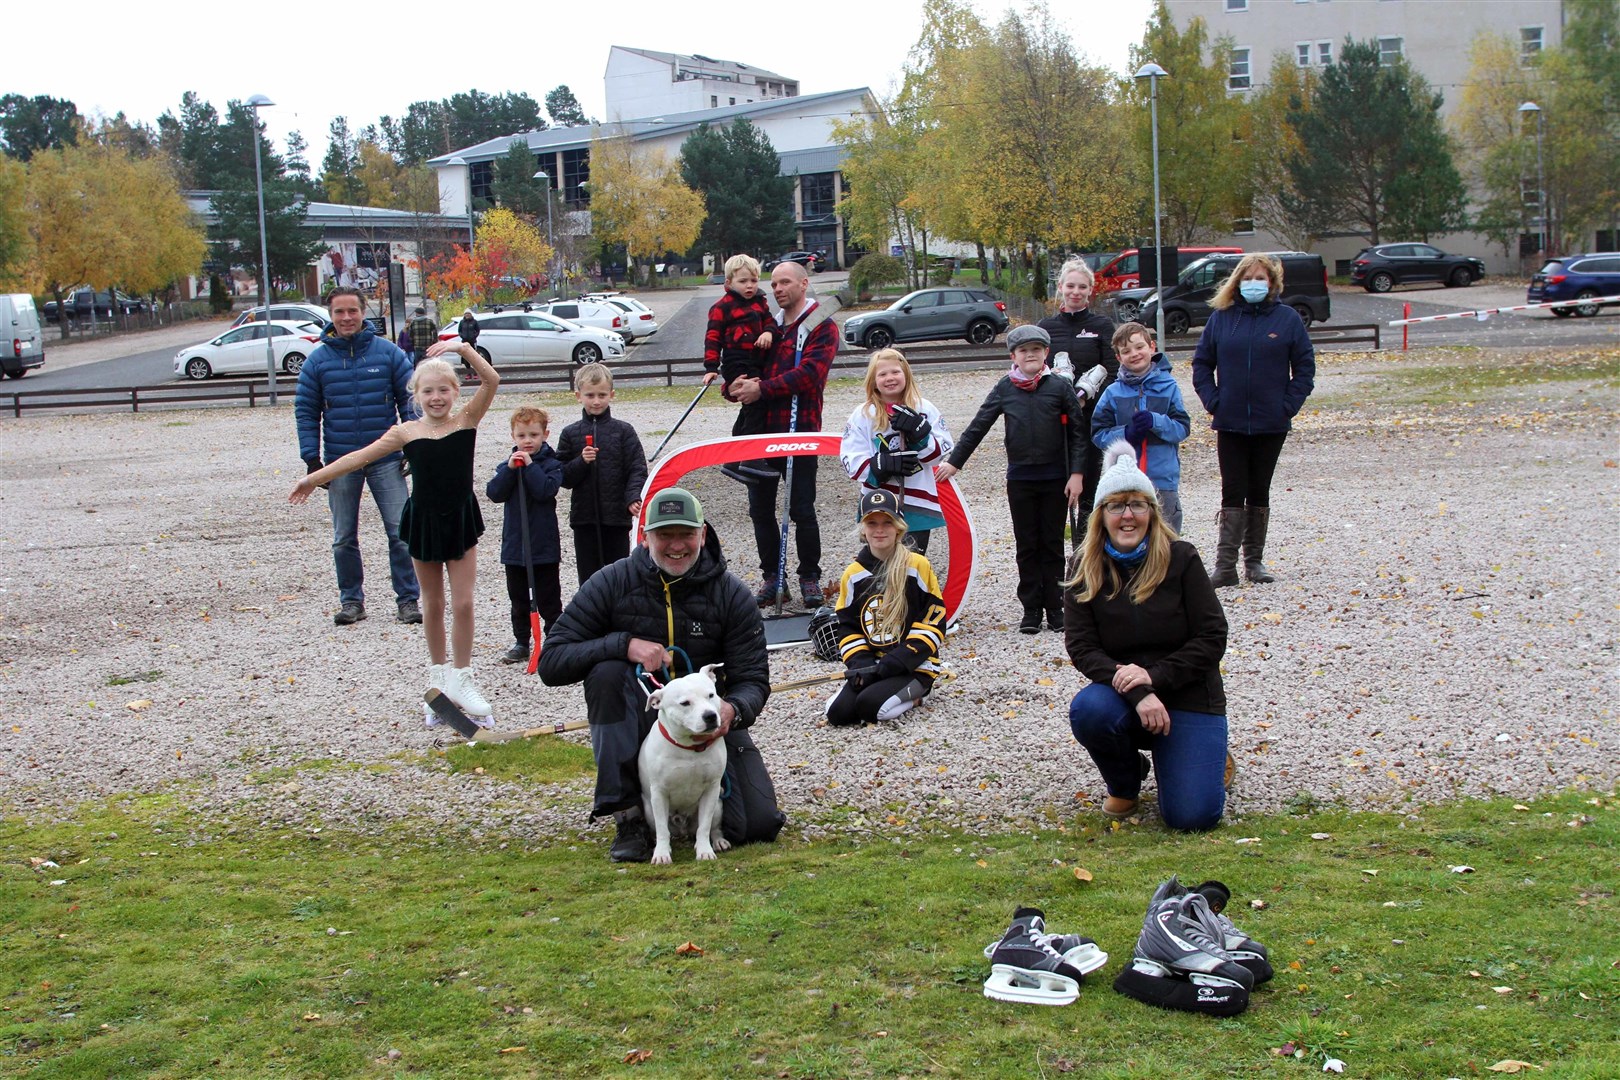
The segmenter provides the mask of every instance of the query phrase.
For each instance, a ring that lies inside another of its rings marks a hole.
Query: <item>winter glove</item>
[[[1086,371],[1076,382],[1076,389],[1084,399],[1096,400],[1104,383],[1108,377],[1106,368],[1099,363]]]
[[[894,405],[890,414],[890,423],[893,429],[903,434],[909,444],[915,445],[925,443],[931,433],[931,423],[925,416],[903,405]]]
[[[913,475],[921,471],[922,467],[915,450],[894,451],[884,447],[879,449],[876,460],[876,470],[882,477],[904,477]]]
[[[1139,444],[1145,440],[1152,430],[1153,422],[1151,413],[1146,410],[1140,410],[1134,413],[1126,427],[1125,438],[1135,444]]]
[[[895,678],[909,673],[910,669],[901,658],[892,651],[883,657],[876,667],[876,679],[882,679]]]
[[[867,665],[865,666],[847,668],[844,677],[851,685],[858,689],[867,685],[876,679],[879,669],[879,665]]]

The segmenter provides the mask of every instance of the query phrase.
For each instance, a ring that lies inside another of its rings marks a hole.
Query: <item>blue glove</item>
[[[1153,422],[1151,413],[1146,410],[1140,410],[1134,413],[1126,427],[1126,437],[1129,442],[1140,443],[1151,433]]]

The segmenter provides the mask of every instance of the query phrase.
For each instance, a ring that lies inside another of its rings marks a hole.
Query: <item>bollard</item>
[[[1408,335],[1409,327],[1406,325],[1402,325],[1402,348],[1403,352],[1408,350]],[[1403,303],[1403,320],[1410,319],[1410,301]]]

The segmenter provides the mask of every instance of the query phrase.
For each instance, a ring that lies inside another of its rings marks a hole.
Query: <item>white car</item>
[[[574,323],[616,333],[622,337],[627,345],[636,337],[635,332],[626,333],[629,320],[623,310],[605,301],[569,300],[554,300],[542,303],[531,302],[528,306],[531,312],[547,315]]]
[[[539,313],[508,309],[501,312],[474,312],[480,328],[475,347],[493,365],[566,361],[581,365],[620,358],[624,355],[624,342],[618,334]],[[446,324],[440,331],[440,340],[457,340],[459,319]]]
[[[619,331],[624,338],[627,345],[638,339],[649,337],[659,331],[659,324],[653,311],[641,301],[629,296],[618,295],[605,297],[605,302],[610,306],[621,309],[625,313],[626,323],[625,329]]]
[[[217,374],[263,374],[267,373],[266,336],[271,338],[277,366],[288,375],[298,375],[309,352],[318,345],[323,328],[312,322],[274,321],[249,323],[228,330],[212,340],[184,348],[175,355],[174,375],[201,381]]]

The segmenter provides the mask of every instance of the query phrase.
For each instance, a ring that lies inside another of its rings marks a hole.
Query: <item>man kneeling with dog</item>
[[[654,854],[642,803],[648,778],[638,776],[638,754],[660,717],[649,701],[649,676],[661,685],[711,666],[720,699],[714,736],[723,740],[726,763],[721,832],[730,845],[774,839],[786,820],[776,804],[774,789],[747,728],[755,721],[769,697],[769,670],[763,622],[748,586],[729,572],[696,497],[682,488],[668,488],[652,496],[646,513],[645,542],[627,557],[600,570],[581,587],[545,638],[538,671],[547,686],[583,683],[597,775],[592,817],[614,816],[618,827],[610,855],[615,862],[647,862]],[[687,740],[680,753],[702,754],[714,740]]]

